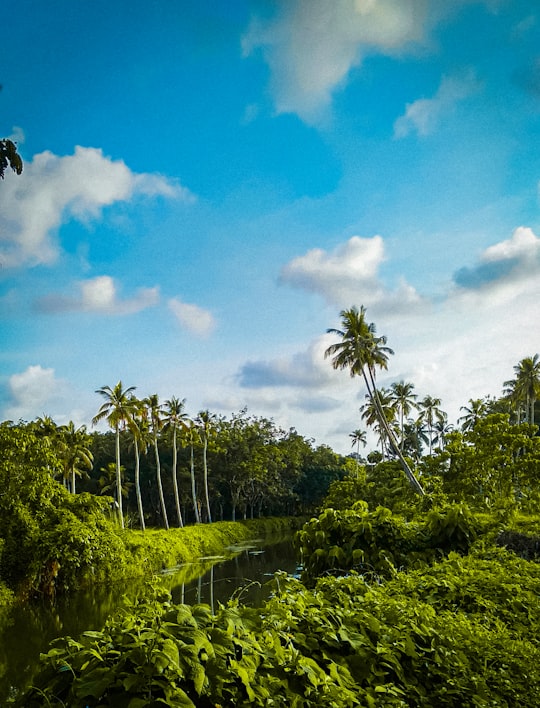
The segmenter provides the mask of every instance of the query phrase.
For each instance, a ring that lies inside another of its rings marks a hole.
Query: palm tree
[[[395,427],[395,418],[396,410],[392,400],[388,389],[381,388],[376,390],[376,400],[370,398],[369,394],[366,394],[367,402],[360,407],[362,418],[369,426],[373,427],[377,434],[381,445],[381,452],[384,459],[391,451],[391,444],[388,437],[387,430],[387,426],[381,425],[380,416],[381,411],[389,427],[390,426]]]
[[[95,391],[106,399],[92,420],[93,425],[104,419],[108,422],[109,426],[115,430],[116,442],[116,474],[117,502],[119,506],[119,516],[122,530],[124,527],[124,521],[122,503],[122,485],[120,455],[120,431],[127,423],[130,419],[135,407],[135,403],[132,393],[136,387],[132,386],[124,389],[121,380],[113,388],[105,386]]]
[[[332,364],[334,369],[349,369],[351,377],[362,375],[369,395],[378,411],[380,422],[386,433],[391,446],[395,450],[406,476],[416,492],[423,495],[425,492],[403,456],[387,421],[381,406],[375,383],[375,368],[387,369],[388,355],[393,354],[392,350],[386,346],[386,336],[375,337],[376,329],[373,323],[368,324],[365,318],[366,309],[362,306],[360,311],[355,307],[341,311],[342,329],[328,329],[327,332],[339,336],[341,341],[329,346],[325,352],[325,358],[333,355]]]
[[[198,431],[196,423],[192,420],[188,420],[185,430],[185,436],[190,448],[190,468],[191,484],[192,498],[194,510],[195,522],[200,524],[200,517],[197,496],[195,475],[194,456],[194,449],[195,443],[198,437]]]
[[[390,392],[391,398],[397,408],[399,413],[400,435],[400,448],[403,452],[404,442],[404,432],[405,418],[409,416],[413,408],[417,408],[416,402],[417,395],[413,393],[414,387],[414,383],[405,383],[403,380],[399,382],[395,382],[391,385]]]
[[[197,420],[203,444],[203,472],[205,495],[206,506],[208,522],[212,523],[210,504],[209,498],[208,481],[207,456],[208,443],[216,417],[207,410],[203,410],[198,413]]]
[[[426,423],[428,437],[429,455],[432,455],[433,439],[433,433],[436,420],[440,421],[444,419],[445,414],[439,407],[441,404],[441,399],[428,395],[423,398],[418,407],[420,411],[419,421]]]
[[[177,429],[187,427],[188,414],[184,411],[186,399],[179,400],[178,398],[173,397],[165,402],[165,428],[172,430],[172,440],[173,456],[172,475],[174,494],[179,528],[183,527],[183,521],[181,512],[179,495],[177,473]]]
[[[367,444],[367,435],[365,430],[356,429],[352,433],[348,434],[351,439],[351,443],[352,447],[356,447],[356,474],[358,477],[359,456],[359,447],[361,442],[364,448]]]
[[[75,494],[76,490],[76,475],[82,476],[85,469],[92,469],[93,463],[93,455],[89,447],[91,440],[90,436],[87,434],[86,427],[82,426],[76,429],[74,424],[71,420],[67,425],[61,426],[58,430],[60,436],[61,446],[60,456],[62,461],[64,480],[66,487],[70,488],[71,493]]]
[[[144,534],[145,526],[144,514],[140,484],[140,457],[142,452],[146,452],[150,438],[150,433],[148,421],[145,412],[145,407],[144,402],[137,399],[135,408],[129,422],[129,427],[133,437],[133,441],[135,456],[135,488],[141,529]]]
[[[161,510],[165,527],[168,531],[169,526],[162,484],[160,459],[158,445],[158,436],[163,424],[161,416],[162,409],[159,402],[159,398],[157,394],[153,394],[144,400],[145,405],[150,416],[151,430],[155,456],[156,466],[156,477],[159,495]]]
[[[484,399],[468,399],[469,406],[461,406],[460,409],[466,413],[457,419],[457,422],[461,424],[461,430],[465,432],[473,430],[478,420],[486,415],[488,411],[486,403]]]
[[[540,397],[540,358],[538,354],[533,355],[535,356],[523,358],[518,364],[514,366],[514,371],[516,375],[515,379],[503,383],[507,387],[513,388],[513,397],[519,401],[523,401],[526,413],[526,418],[530,424],[534,424],[535,404],[536,400]]]

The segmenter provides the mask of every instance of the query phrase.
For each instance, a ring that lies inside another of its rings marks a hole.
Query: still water
[[[8,615],[0,617],[0,707],[4,705],[9,696],[14,696],[29,682],[39,658],[40,652],[45,652],[53,639],[62,636],[76,637],[86,630],[99,630],[108,616],[123,605],[126,599],[132,598],[144,591],[144,580],[136,579],[117,585],[98,585],[68,597],[58,598],[55,604],[33,604],[14,608]],[[216,610],[219,603],[225,603],[232,595],[239,596],[242,603],[258,605],[268,596],[269,588],[264,586],[273,578],[273,573],[280,569],[293,575],[297,570],[297,562],[291,539],[274,543],[257,540],[228,549],[227,556],[202,558],[197,562],[166,570],[161,576],[163,586],[170,590],[174,602],[191,604],[206,603]]]

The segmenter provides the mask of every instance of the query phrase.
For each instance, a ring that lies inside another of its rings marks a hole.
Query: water
[[[0,706],[4,705],[8,697],[16,695],[30,680],[41,653],[47,651],[51,640],[61,636],[78,637],[83,631],[100,629],[109,615],[122,606],[126,598],[132,598],[143,591],[145,580],[136,579],[117,585],[99,585],[67,597],[58,598],[54,605],[40,603],[13,608],[8,615],[0,618]],[[229,549],[229,557],[212,557],[165,571],[162,575],[162,584],[171,591],[173,602],[192,604],[204,602],[217,611],[218,603],[225,603],[233,594],[246,604],[258,605],[268,596],[269,588],[264,585],[271,580],[275,571],[282,570],[294,575],[297,569],[296,557],[291,539],[270,545],[258,540]]]

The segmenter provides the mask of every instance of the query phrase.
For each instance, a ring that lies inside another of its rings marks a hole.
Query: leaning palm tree
[[[341,312],[342,329],[328,329],[327,332],[339,336],[341,341],[329,346],[325,352],[325,358],[333,355],[332,364],[334,369],[349,369],[351,377],[362,375],[368,393],[378,411],[381,426],[384,428],[391,446],[397,455],[408,479],[415,491],[422,495],[426,494],[403,456],[382,410],[375,383],[375,368],[387,369],[388,355],[393,354],[392,350],[386,346],[386,336],[377,337],[375,325],[366,321],[365,317],[366,309],[362,306],[360,311],[355,307]]]
[[[404,442],[404,434],[405,418],[409,416],[413,408],[417,408],[416,400],[418,396],[413,393],[414,388],[414,384],[409,382],[405,383],[403,380],[399,382],[395,382],[391,385],[390,392],[391,398],[395,405],[399,413],[400,435],[400,448],[403,452]]]
[[[178,452],[177,443],[177,433],[178,429],[185,429],[188,419],[188,414],[184,411],[186,399],[179,400],[178,398],[173,397],[165,402],[165,422],[164,429],[172,430],[172,444],[173,454],[172,477],[178,523],[179,528],[183,527],[183,521],[181,512],[179,494],[177,474],[177,456]]]
[[[197,420],[203,445],[203,474],[205,494],[206,507],[208,522],[212,523],[210,504],[209,498],[208,479],[207,456],[208,444],[216,417],[207,410],[203,410],[198,413]]]
[[[159,398],[157,394],[153,394],[144,400],[145,405],[149,414],[151,426],[151,431],[156,463],[156,477],[159,495],[161,510],[165,527],[168,531],[169,526],[164,496],[161,475],[161,468],[159,451],[158,446],[158,441],[159,433],[163,425],[163,421],[161,415],[162,409],[159,402]]]
[[[380,414],[381,412],[389,427],[395,428],[395,420],[396,410],[388,390],[384,388],[380,388],[376,390],[376,398],[370,398],[369,394],[366,394],[366,403],[360,407],[362,418],[368,425],[374,429],[378,436],[381,447],[381,453],[384,459],[392,451],[390,442],[387,433],[387,427],[381,424]]]
[[[115,430],[116,442],[116,475],[117,501],[119,508],[119,516],[122,529],[124,528],[124,521],[122,503],[122,485],[120,455],[120,430],[125,427],[130,419],[135,407],[135,403],[131,393],[135,390],[134,386],[124,389],[121,380],[113,388],[105,386],[95,391],[106,399],[92,420],[93,425],[104,419],[108,421],[109,426]]]

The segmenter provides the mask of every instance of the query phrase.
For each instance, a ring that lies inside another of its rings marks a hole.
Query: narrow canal
[[[83,631],[100,629],[109,615],[121,607],[127,598],[132,598],[144,591],[145,580],[137,579],[117,585],[99,585],[66,597],[58,598],[54,605],[40,603],[16,607],[8,614],[0,617],[0,706],[4,706],[9,697],[17,694],[28,682],[37,664],[40,652],[46,652],[52,639],[62,636],[78,637]],[[255,540],[226,550],[228,556],[204,558],[197,562],[170,569],[161,574],[161,583],[172,593],[173,602],[191,604],[206,603],[215,609],[234,595],[239,595],[241,603],[259,605],[268,595],[269,589],[267,584],[278,569],[294,575],[297,569],[297,560],[291,540],[269,543]]]

